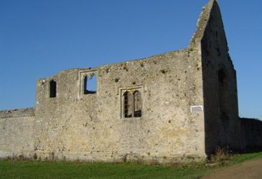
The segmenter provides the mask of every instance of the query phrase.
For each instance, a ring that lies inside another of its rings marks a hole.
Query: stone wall
[[[242,118],[240,119],[241,127],[242,141],[243,149],[247,150],[260,149],[261,149],[262,145],[262,121],[261,121],[257,119]]]
[[[63,71],[54,76],[37,80],[36,108],[7,111],[0,111],[0,158],[15,157],[21,157],[36,158],[42,160],[73,160],[114,162],[129,161],[168,163],[191,161],[197,159],[203,159],[218,147],[229,147],[233,149],[242,149],[261,146],[262,128],[261,122],[253,120],[238,120],[238,109],[236,72],[229,56],[227,42],[220,11],[216,0],[211,0],[203,10],[198,23],[198,27],[192,39],[188,49],[180,50],[162,54],[143,59],[135,60],[93,68],[73,69]],[[89,89],[90,81],[96,76],[96,92]],[[139,94],[139,98],[134,94]],[[139,109],[135,113],[134,109]]]
[[[27,158],[33,158],[34,152],[34,138],[33,129],[35,116],[34,115],[34,108],[29,108],[27,109],[21,109],[1,111],[0,112],[0,158],[22,158],[20,157]]]
[[[99,161],[125,161],[136,160],[151,161],[156,160],[161,163],[166,163],[181,160],[181,158],[205,158],[204,143],[204,137],[203,112],[190,113],[190,106],[203,106],[202,93],[202,89],[201,62],[198,50],[182,50],[163,54],[144,59],[110,65],[106,65],[95,69],[74,69],[62,72],[52,77],[44,79],[38,80],[37,85],[36,123],[35,130],[36,141],[35,145],[37,157],[43,159],[57,159]],[[141,91],[142,99],[142,117],[136,118],[124,118],[122,106],[123,99],[123,90],[132,90],[137,89]],[[89,74],[91,73],[97,75],[97,93],[87,94],[82,93],[82,77],[84,73]],[[57,97],[53,98],[49,96],[51,79],[57,82]]]
[[[207,6],[205,6],[198,23],[199,28],[194,35],[190,45],[191,47],[199,43],[201,44],[203,79],[204,102],[205,116],[205,129],[206,153],[209,154],[214,152],[219,147],[229,147],[233,149],[237,149],[241,148],[240,139],[240,124],[238,118],[238,106],[236,72],[228,52],[228,49],[226,37],[219,7],[216,1],[210,1]]]
[[[215,4],[212,9],[206,30],[202,42],[202,51],[204,86],[205,111],[206,137],[206,147],[207,153],[212,153],[218,147],[229,147],[233,149],[240,149],[240,128],[238,118],[237,84],[236,81],[236,73],[230,57],[228,51],[227,43],[220,12],[217,4]]]

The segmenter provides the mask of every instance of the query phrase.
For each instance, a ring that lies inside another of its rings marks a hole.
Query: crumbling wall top
[[[193,48],[194,46],[200,42],[204,35],[205,30],[207,26],[211,13],[213,7],[216,2],[218,5],[218,1],[216,0],[210,0],[207,5],[202,8],[202,12],[201,13],[197,23],[197,29],[194,34],[190,42],[189,47],[189,48]]]
[[[0,111],[0,118],[4,118],[19,117],[25,117],[34,116],[35,114],[35,108],[24,108],[22,109],[18,109],[6,110]]]

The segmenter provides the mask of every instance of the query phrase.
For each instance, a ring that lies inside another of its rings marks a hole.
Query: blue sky
[[[185,1],[171,0],[46,0],[0,0],[0,99],[0,110],[16,108],[33,107],[35,102],[36,79],[51,76],[63,70],[73,68],[95,67],[105,64],[120,62],[132,59],[142,58],[169,51],[186,48],[196,28],[196,23],[202,8],[208,0],[189,0]],[[238,78],[239,113],[241,117],[253,117],[262,119],[262,69],[261,53],[262,49],[262,0],[247,1],[221,0],[219,2],[221,8],[231,56],[237,72]]]

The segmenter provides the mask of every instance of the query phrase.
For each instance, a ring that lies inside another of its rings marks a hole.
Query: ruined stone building
[[[187,49],[169,52],[142,59],[92,68],[74,69],[63,71],[54,76],[37,80],[36,108],[0,111],[0,158],[15,157],[21,157],[54,160],[52,159],[114,162],[119,161],[141,161],[145,162],[156,161],[160,163],[176,162],[191,159],[204,159],[209,154],[215,151],[217,147],[229,147],[233,149],[245,149],[249,147],[261,146],[262,128],[259,121],[239,119],[236,74],[233,64],[228,52],[228,46],[220,11],[219,6],[216,0],[211,0],[203,9],[196,30]],[[97,86],[95,90],[89,88],[89,83],[96,79]]]

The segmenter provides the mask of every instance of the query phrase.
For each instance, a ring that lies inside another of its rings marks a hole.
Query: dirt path
[[[205,179],[262,179],[262,158],[258,158],[235,166],[233,166],[229,168],[223,169],[206,177],[202,178]]]

